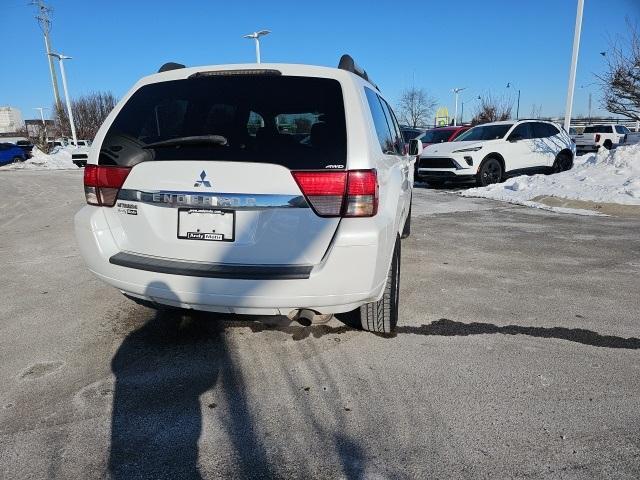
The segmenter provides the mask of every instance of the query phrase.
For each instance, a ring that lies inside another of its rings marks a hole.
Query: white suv
[[[172,69],[141,79],[116,107],[97,134],[87,162],[84,179],[87,204],[75,217],[75,231],[82,255],[92,273],[135,300],[190,309],[243,314],[282,315],[310,320],[312,316],[354,311],[363,329],[390,334],[397,324],[400,269],[400,238],[409,234],[414,158],[405,151],[399,125],[388,103],[349,56],[342,57],[339,69],[304,65],[272,64],[227,65],[186,68],[172,63]],[[411,143],[412,155],[421,153],[420,141]]]
[[[505,177],[523,174],[560,172],[572,168],[575,155],[575,145],[564,129],[550,122],[523,120],[488,123],[474,127],[459,136],[452,142],[435,144],[426,148],[418,160],[417,175],[431,184],[436,185],[449,181],[475,181],[477,185],[482,186],[502,181]]]

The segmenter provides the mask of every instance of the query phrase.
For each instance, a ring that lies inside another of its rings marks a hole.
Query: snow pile
[[[590,202],[630,205],[640,205],[640,144],[617,148],[610,152],[606,150],[576,158],[573,168],[569,171],[551,175],[520,176],[509,179],[503,183],[461,191],[461,196],[487,198],[541,208],[549,208],[533,200],[539,197],[553,197]]]
[[[44,153],[34,146],[32,153],[32,157],[24,162],[9,164],[0,168],[0,169],[11,170],[63,170],[70,169],[75,170],[79,168],[72,163],[71,150],[63,148],[56,148],[49,154]]]

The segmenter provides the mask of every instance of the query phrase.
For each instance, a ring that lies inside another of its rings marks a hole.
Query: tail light
[[[115,204],[119,191],[124,183],[131,169],[128,167],[106,166],[94,165],[90,164],[85,166],[84,177],[84,183],[85,195],[87,203],[93,205],[111,207]]]
[[[597,143],[599,142],[601,137],[600,134],[596,134],[595,137],[595,142]]]
[[[354,170],[348,172],[347,183],[347,192],[345,200],[344,217],[369,217],[373,216],[377,213],[378,201],[378,187],[376,170]]]
[[[330,171],[294,171],[292,174],[305,197],[318,215],[324,217],[371,217],[377,213],[378,199],[378,187],[376,170],[353,170],[340,172]]]

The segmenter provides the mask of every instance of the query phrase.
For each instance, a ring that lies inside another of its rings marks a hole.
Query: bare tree
[[[26,138],[34,145],[40,150],[45,153],[49,153],[49,147],[45,133],[47,132],[44,128],[30,129],[25,126],[18,130],[18,134]]]
[[[115,96],[110,92],[95,92],[72,100],[71,104],[76,132],[78,139],[87,139],[92,140],[100,127],[117,102]],[[66,109],[62,107],[56,109],[54,105],[56,128],[58,136],[70,136],[70,126]]]
[[[532,104],[531,112],[530,114],[530,118],[541,119],[542,105]]]
[[[612,41],[606,55],[607,68],[604,74],[595,76],[599,79],[603,91],[602,106],[611,113],[618,114],[636,120],[640,120],[640,33],[637,26],[627,19],[627,24],[629,31],[629,35],[627,39],[622,40],[622,45]]]
[[[490,122],[507,120],[511,118],[514,100],[511,97],[507,96],[494,97],[490,92],[484,95],[480,95],[480,99],[473,118],[471,122],[473,125]]]
[[[397,106],[398,113],[401,122],[414,128],[425,126],[431,123],[431,117],[438,102],[423,88],[412,87],[403,91]]]

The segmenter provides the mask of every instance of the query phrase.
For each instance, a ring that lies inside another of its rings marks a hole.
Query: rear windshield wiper
[[[185,145],[207,144],[225,146],[228,142],[225,136],[218,135],[201,135],[197,136],[191,136],[179,137],[147,144],[142,147],[143,149],[163,147],[167,147]]]

